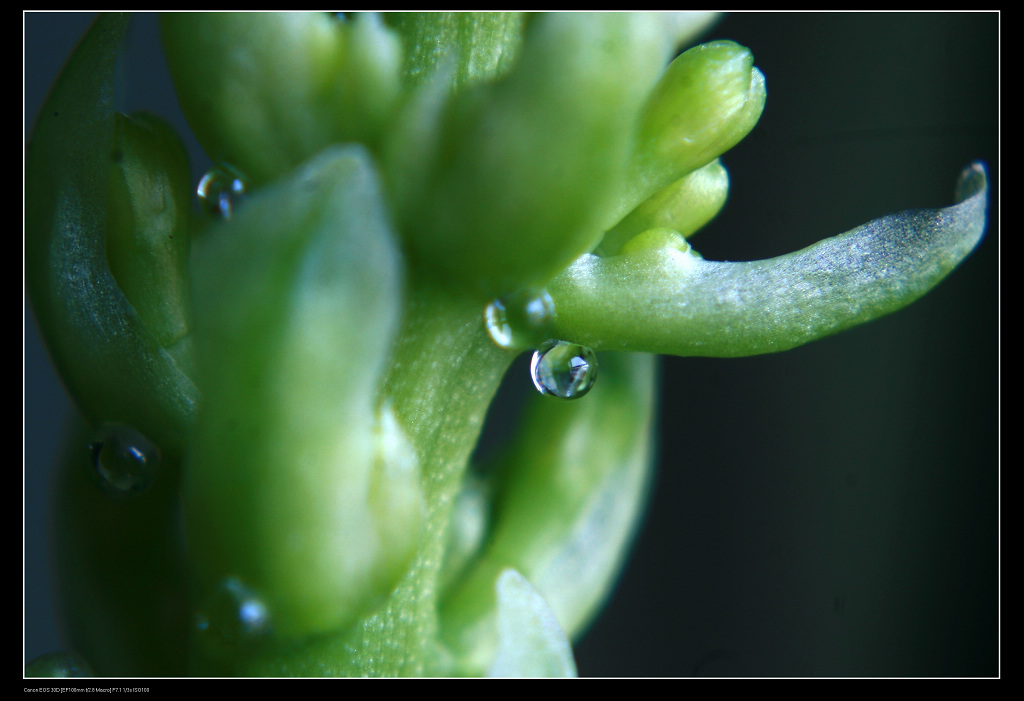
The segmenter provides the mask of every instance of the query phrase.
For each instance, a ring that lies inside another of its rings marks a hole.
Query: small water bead
[[[197,188],[197,194],[204,210],[211,215],[223,219],[229,219],[245,195],[248,188],[247,179],[231,166],[221,165],[211,169],[202,177]]]
[[[553,301],[546,290],[524,292],[493,300],[485,307],[484,314],[485,327],[494,343],[500,347],[512,350],[521,350],[536,345],[547,336],[546,330],[555,314]]]
[[[588,347],[563,341],[549,340],[540,346],[534,354],[531,364],[531,377],[536,388],[543,394],[565,399],[576,399],[586,394],[592,387],[596,379],[598,367],[595,352]]]
[[[160,465],[160,451],[149,439],[130,426],[118,423],[104,423],[94,434],[88,445],[91,457],[92,473],[94,480],[105,493],[114,497],[125,498],[133,497],[143,492],[153,483]]]
[[[246,645],[258,643],[270,633],[271,619],[267,605],[255,592],[236,577],[228,577],[210,592],[195,620],[196,630],[204,646],[212,653],[224,652]]]

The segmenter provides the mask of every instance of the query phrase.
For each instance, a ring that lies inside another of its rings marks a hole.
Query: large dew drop
[[[486,328],[495,345],[512,350],[522,350],[536,345],[546,337],[546,330],[554,316],[554,304],[549,294],[543,290],[539,292],[525,292],[494,300],[485,307],[484,318]]]
[[[242,646],[256,644],[270,633],[270,615],[267,605],[255,592],[236,577],[228,577],[212,590],[204,600],[202,607],[195,620],[198,637],[208,652],[215,653],[227,652]]]
[[[245,195],[248,188],[248,184],[245,178],[232,167],[224,165],[215,167],[208,171],[201,179],[197,188],[197,194],[204,210],[211,215],[223,219],[229,219]]]
[[[592,387],[596,379],[598,367],[595,352],[587,347],[562,341],[550,340],[540,346],[534,354],[531,364],[531,377],[536,388],[543,394],[565,399],[576,399],[586,394]]]
[[[130,426],[118,423],[105,423],[95,432],[88,446],[90,453],[93,478],[104,492],[114,497],[129,498],[144,492],[153,483],[160,464],[160,451],[150,440]]]

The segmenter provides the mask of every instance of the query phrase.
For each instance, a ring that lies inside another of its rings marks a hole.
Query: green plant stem
[[[437,586],[453,505],[490,404],[514,354],[495,346],[487,335],[482,322],[483,303],[472,295],[464,295],[429,279],[414,279],[410,285],[406,315],[384,390],[419,454],[428,513],[424,538],[413,567],[383,613],[363,625],[363,639],[369,647],[379,628],[393,624],[410,629],[405,637],[409,645],[423,645],[426,640],[437,640],[437,635],[412,635],[414,626],[436,626]],[[421,651],[429,654],[413,656],[410,661],[394,660],[391,668],[378,671],[387,674],[423,674],[423,660],[435,657],[438,651]],[[414,611],[414,624],[409,626],[409,612]]]

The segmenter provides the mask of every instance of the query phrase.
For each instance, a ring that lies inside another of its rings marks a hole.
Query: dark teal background
[[[752,134],[723,159],[732,179],[731,198],[719,218],[690,241],[708,259],[749,260],[787,253],[895,210],[948,205],[958,171],[976,158],[988,162],[992,192],[989,230],[979,249],[931,294],[897,315],[784,354],[744,359],[665,359],[662,365],[659,461],[650,510],[611,604],[575,649],[582,676],[989,676],[999,674],[999,36],[998,13],[742,14],[730,15],[709,32],[706,39],[732,39],[750,47],[767,80],[768,100],[762,120]],[[26,305],[25,378],[25,660],[59,647],[47,574],[48,471],[58,447],[68,406],[40,346]],[[26,14],[26,135],[45,92],[89,19],[88,15]],[[160,64],[150,64],[158,46],[149,16],[132,43],[126,110],[146,107],[170,117],[177,109]],[[517,363],[506,382],[513,392],[530,385],[524,365]]]

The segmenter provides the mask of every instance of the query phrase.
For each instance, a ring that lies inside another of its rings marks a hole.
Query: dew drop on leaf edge
[[[563,399],[576,399],[585,395],[592,388],[597,376],[598,367],[595,352],[586,346],[555,340],[548,340],[535,351],[531,364],[531,377],[536,388],[542,394]]]

